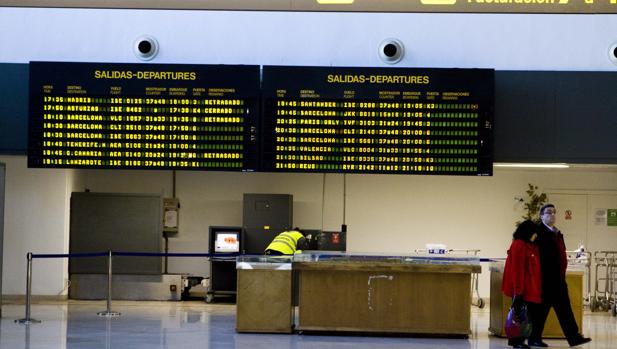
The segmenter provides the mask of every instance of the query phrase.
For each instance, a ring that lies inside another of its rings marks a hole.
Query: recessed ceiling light
[[[330,5],[339,4],[353,4],[355,0],[316,0],[318,4],[326,4]]]
[[[492,165],[495,167],[501,167],[522,168],[568,168],[571,166],[570,165],[563,163],[508,163],[496,163]]]

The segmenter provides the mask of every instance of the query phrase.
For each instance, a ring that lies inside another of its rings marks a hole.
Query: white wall
[[[0,7],[0,62],[24,63],[35,60],[107,62],[137,62],[132,50],[133,41],[142,34],[154,35],[161,45],[160,54],[152,63],[371,66],[385,66],[377,57],[377,47],[383,39],[394,36],[406,45],[407,54],[397,67],[478,67],[505,70],[586,70],[615,71],[617,67],[608,60],[608,47],[617,40],[617,15],[518,15],[331,13],[33,9]],[[347,217],[350,250],[395,253],[423,247],[426,242],[442,242],[453,248],[482,248],[484,257],[504,256],[513,224],[523,212],[513,199],[523,195],[529,181],[545,189],[557,188],[582,191],[617,190],[617,170],[576,169],[541,171],[497,170],[492,178],[474,178],[380,175],[347,175]],[[172,188],[171,171],[95,171],[26,169],[26,157],[0,157],[7,165],[7,175],[3,287],[3,294],[24,294],[25,252],[68,252],[68,212],[70,192],[87,188],[93,191],[155,193],[170,196]],[[294,195],[294,223],[299,226],[320,228],[337,229],[343,221],[343,175],[326,175],[325,207],[322,203],[322,175],[177,172],[177,195],[182,203],[180,237],[169,240],[172,251],[194,251],[207,249],[206,232],[209,225],[241,225],[242,196],[244,192],[289,193]],[[54,295],[65,292],[66,261],[50,260],[35,267],[34,294]],[[203,262],[171,259],[170,271],[200,274],[208,271]],[[484,278],[482,292],[486,296],[486,282]]]
[[[170,252],[208,252],[208,226],[242,226],[242,202],[244,193],[269,193],[290,194],[294,195],[294,224],[307,228],[322,229],[322,215],[323,175],[311,174],[283,174],[177,171],[176,195],[180,200],[180,234],[169,239]],[[99,171],[78,171],[82,182],[78,191],[82,191],[86,188],[93,192],[150,193],[171,197],[172,193],[172,171]],[[324,229],[335,230],[339,228],[342,221],[342,175],[330,174],[326,176],[326,204],[324,208]],[[196,275],[209,275],[209,266],[201,259],[170,258],[168,272],[173,273],[190,273]]]
[[[68,249],[68,224],[66,219],[68,210],[67,192],[68,184],[68,170],[27,169],[25,156],[1,156],[0,160],[6,164],[5,209],[3,279],[2,286],[4,295],[25,294],[26,253],[30,252],[37,253],[66,253]],[[33,265],[33,294],[54,295],[64,294],[68,273],[66,261],[62,259],[36,259]]]
[[[537,184],[545,192],[564,191],[590,193],[601,191],[617,193],[617,169],[607,170],[571,168],[547,170],[496,169],[493,177],[419,176],[391,175],[347,175],[346,222],[349,228],[348,250],[356,252],[408,253],[430,242],[444,242],[451,248],[464,249],[481,248],[485,257],[503,257],[509,245],[515,222],[524,214],[522,203],[515,201],[514,197],[526,197],[527,183]],[[210,225],[242,225],[242,193],[265,193],[292,194],[294,198],[294,225],[307,228],[337,230],[343,222],[343,175],[326,174],[326,193],[322,228],[322,212],[323,174],[284,174],[177,171],[177,196],[181,203],[179,236],[170,240],[171,248],[182,246],[179,250],[196,251],[207,249],[207,230]],[[86,171],[85,187],[95,192],[170,193],[162,188],[171,181],[171,171],[91,171]]]
[[[143,34],[153,35],[160,43],[161,51],[153,63],[248,64],[363,66],[383,66],[377,55],[377,47],[384,38],[393,37],[400,39],[407,47],[407,56],[396,66],[421,67],[477,67],[504,70],[616,70],[615,65],[608,60],[608,47],[617,40],[617,15],[547,15],[449,14],[309,13],[272,12],[178,11],[0,8],[0,62],[27,62],[31,60],[44,60],[106,62],[137,62],[132,50],[133,41]]]
[[[545,192],[605,193],[617,195],[617,169],[574,168],[549,170],[530,170],[496,169],[493,177],[416,176],[390,175],[347,175],[346,222],[348,226],[348,249],[353,252],[407,253],[430,242],[446,243],[450,249],[482,249],[482,257],[504,257],[511,238],[514,223],[524,214],[522,204],[515,202],[514,197],[524,197],[527,183],[537,184]],[[53,170],[27,169],[25,156],[0,157],[7,165],[3,294],[23,294],[25,282],[25,254],[29,251],[36,253],[68,253],[68,216],[70,192],[88,189],[95,192],[153,193],[170,196],[172,184],[170,171]],[[207,233],[209,225],[242,225],[242,193],[287,193],[294,195],[294,225],[309,228],[321,228],[323,210],[323,230],[338,230],[343,219],[343,175],[326,174],[325,198],[322,198],[324,176],[320,174],[280,174],[178,171],[176,195],[181,201],[180,230],[178,237],[170,239],[170,252],[202,252],[207,250]],[[35,264],[34,294],[57,295],[63,292],[67,269],[64,260],[46,260]],[[168,271],[208,276],[208,265],[201,259],[171,258]],[[617,249],[617,239],[612,238],[614,230],[600,234],[587,234],[586,245]],[[481,279],[481,295],[488,296],[488,272]]]

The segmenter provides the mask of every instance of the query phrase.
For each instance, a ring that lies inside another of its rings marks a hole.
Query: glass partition
[[[247,255],[241,255],[236,258],[236,269],[244,270],[257,269],[284,270],[291,270],[291,264],[293,260],[293,256],[289,256]]]
[[[461,265],[480,265],[480,260],[479,256],[463,254],[457,255],[458,254],[436,255],[419,253],[391,255],[380,253],[353,253],[318,251],[311,252],[307,251],[304,253],[293,255],[293,262],[362,262],[373,261],[383,263],[383,262],[405,264],[438,264]]]

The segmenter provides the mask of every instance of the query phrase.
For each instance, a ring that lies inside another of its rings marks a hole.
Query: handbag
[[[526,305],[523,305],[517,312],[512,306],[509,310],[506,318],[505,327],[505,331],[508,338],[528,337],[531,333],[532,327],[531,321],[529,319]]]

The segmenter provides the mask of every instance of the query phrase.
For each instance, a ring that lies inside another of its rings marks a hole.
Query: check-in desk
[[[490,316],[489,331],[495,335],[505,337],[504,323],[511,304],[511,298],[504,295],[501,290],[503,277],[504,266],[504,262],[493,262],[490,266]],[[566,282],[568,286],[568,292],[574,316],[579,327],[582,331],[583,325],[583,288],[584,268],[577,266],[569,266],[566,275]],[[565,338],[553,309],[551,309],[544,328],[543,338]]]
[[[242,332],[291,333],[293,329],[292,284],[292,256],[239,256],[236,263],[237,271],[237,285],[236,330]]]
[[[299,273],[299,301],[297,329],[303,331],[357,331],[361,332],[430,334],[468,336],[470,331],[471,274],[481,272],[478,257],[428,256],[397,256],[311,254],[294,257],[293,269]]]

